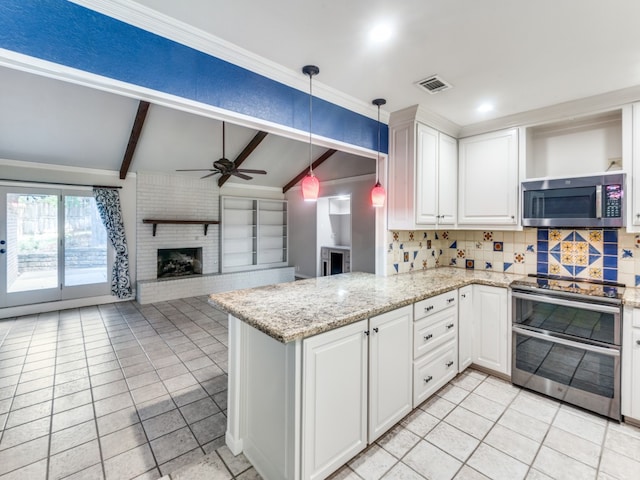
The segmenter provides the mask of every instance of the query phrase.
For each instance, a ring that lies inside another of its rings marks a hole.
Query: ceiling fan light
[[[371,191],[371,198],[372,206],[378,208],[384,206],[386,196],[386,192],[383,186],[378,182],[377,182]]]
[[[302,192],[304,201],[311,202],[317,200],[319,191],[319,182],[317,178],[311,171],[302,179]]]

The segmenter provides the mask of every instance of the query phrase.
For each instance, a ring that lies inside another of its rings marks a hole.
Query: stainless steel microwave
[[[623,227],[625,223],[624,190],[625,180],[625,174],[620,173],[581,177],[546,179],[522,182],[522,193],[523,197],[522,212],[522,226],[553,227]]]

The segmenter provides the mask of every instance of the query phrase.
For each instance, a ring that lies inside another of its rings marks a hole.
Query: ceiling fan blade
[[[234,170],[237,172],[252,173],[257,174],[266,174],[268,173],[264,170],[248,169],[246,169],[238,168]]]
[[[216,173],[220,173],[217,171],[215,171],[211,173],[200,178],[203,179],[204,179],[212,176],[218,174]]]
[[[174,171],[214,171],[211,169],[177,169]]]
[[[238,172],[234,170],[235,171],[230,172],[230,174],[245,180],[251,180],[252,178],[252,177]]]

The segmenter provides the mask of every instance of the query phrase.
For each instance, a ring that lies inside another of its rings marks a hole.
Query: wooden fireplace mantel
[[[157,236],[156,235],[157,224],[164,224],[195,225],[204,225],[204,235],[207,235],[209,225],[215,225],[221,223],[216,220],[173,220],[151,219],[143,219],[144,224],[153,224],[153,236]]]

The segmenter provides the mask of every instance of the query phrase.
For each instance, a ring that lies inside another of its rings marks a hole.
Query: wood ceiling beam
[[[262,131],[258,131],[251,141],[247,145],[234,161],[235,167],[238,168],[253,152],[264,139],[267,135],[267,132]],[[218,186],[221,188],[230,177],[230,175],[222,175],[218,180]]]
[[[137,145],[146,117],[150,103],[142,100],[139,103],[138,108],[132,129],[125,153],[123,159],[120,171],[120,179],[125,179],[131,164]]]
[[[306,176],[309,170],[310,169],[306,168],[301,172],[283,187],[283,194],[285,193],[294,186]],[[315,169],[338,151],[334,149],[329,149],[317,159],[312,163],[312,169]]]

